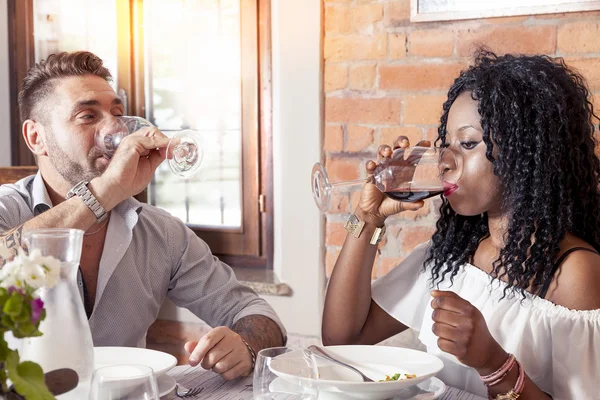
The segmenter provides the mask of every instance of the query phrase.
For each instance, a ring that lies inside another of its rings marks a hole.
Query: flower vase
[[[54,286],[50,288],[43,287],[39,289],[39,295],[44,305],[46,316],[39,326],[42,336],[25,338],[21,340],[20,350],[21,360],[28,360],[38,363],[46,373],[61,368],[71,368],[80,376],[78,388],[56,398],[59,399],[78,399],[87,398],[87,390],[94,368],[94,353],[92,336],[81,296],[77,286],[77,273],[80,260],[84,231],[69,229],[47,229],[32,231],[25,237],[30,252],[36,248],[45,256],[53,256],[60,261],[60,281]]]

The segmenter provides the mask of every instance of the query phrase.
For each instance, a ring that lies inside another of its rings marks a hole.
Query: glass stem
[[[369,181],[369,178],[365,178],[361,179],[352,180],[337,182],[331,183],[332,188],[333,187],[352,186],[354,186],[361,185]]]

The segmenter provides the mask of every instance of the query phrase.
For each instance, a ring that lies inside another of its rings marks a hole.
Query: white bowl
[[[309,379],[308,370],[299,359],[303,359],[302,349],[281,355],[272,360],[270,367],[271,371],[280,377],[292,383],[307,387],[317,388],[321,392],[343,393],[347,398],[378,400],[390,398],[407,388],[418,384],[437,374],[443,367],[443,362],[438,358],[427,353],[415,350],[396,347],[378,346],[355,346],[332,346],[324,347],[325,351],[333,357],[349,364],[360,370],[376,382],[363,382],[361,377],[349,369],[337,365],[317,357],[316,358],[319,375],[319,380]],[[385,379],[386,375],[391,376],[397,373],[417,374],[415,378],[395,381],[377,382]]]

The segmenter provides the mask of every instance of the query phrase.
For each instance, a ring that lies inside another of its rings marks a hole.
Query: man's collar
[[[48,193],[44,182],[40,172],[38,171],[33,181],[32,186],[32,191],[33,211],[36,216],[47,210],[52,207],[52,202]]]

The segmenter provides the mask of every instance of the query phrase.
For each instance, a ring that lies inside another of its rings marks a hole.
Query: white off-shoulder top
[[[527,294],[525,299],[520,295],[502,297],[506,283],[493,279],[488,274],[474,266],[467,264],[460,268],[451,285],[449,278],[440,283],[439,289],[453,291],[480,310],[492,335],[505,351],[513,353],[522,364],[526,372],[539,388],[557,400],[573,400],[600,399],[600,310],[571,310],[534,295]],[[408,327],[419,332],[419,338],[427,348],[428,352],[442,358],[445,367],[437,376],[447,384],[487,398],[487,391],[475,370],[462,364],[453,356],[440,350],[437,345],[437,338],[432,332],[433,323],[430,292],[433,288],[430,269],[422,270],[429,243],[424,243],[416,248],[402,263],[372,284],[372,298],[383,310]]]

